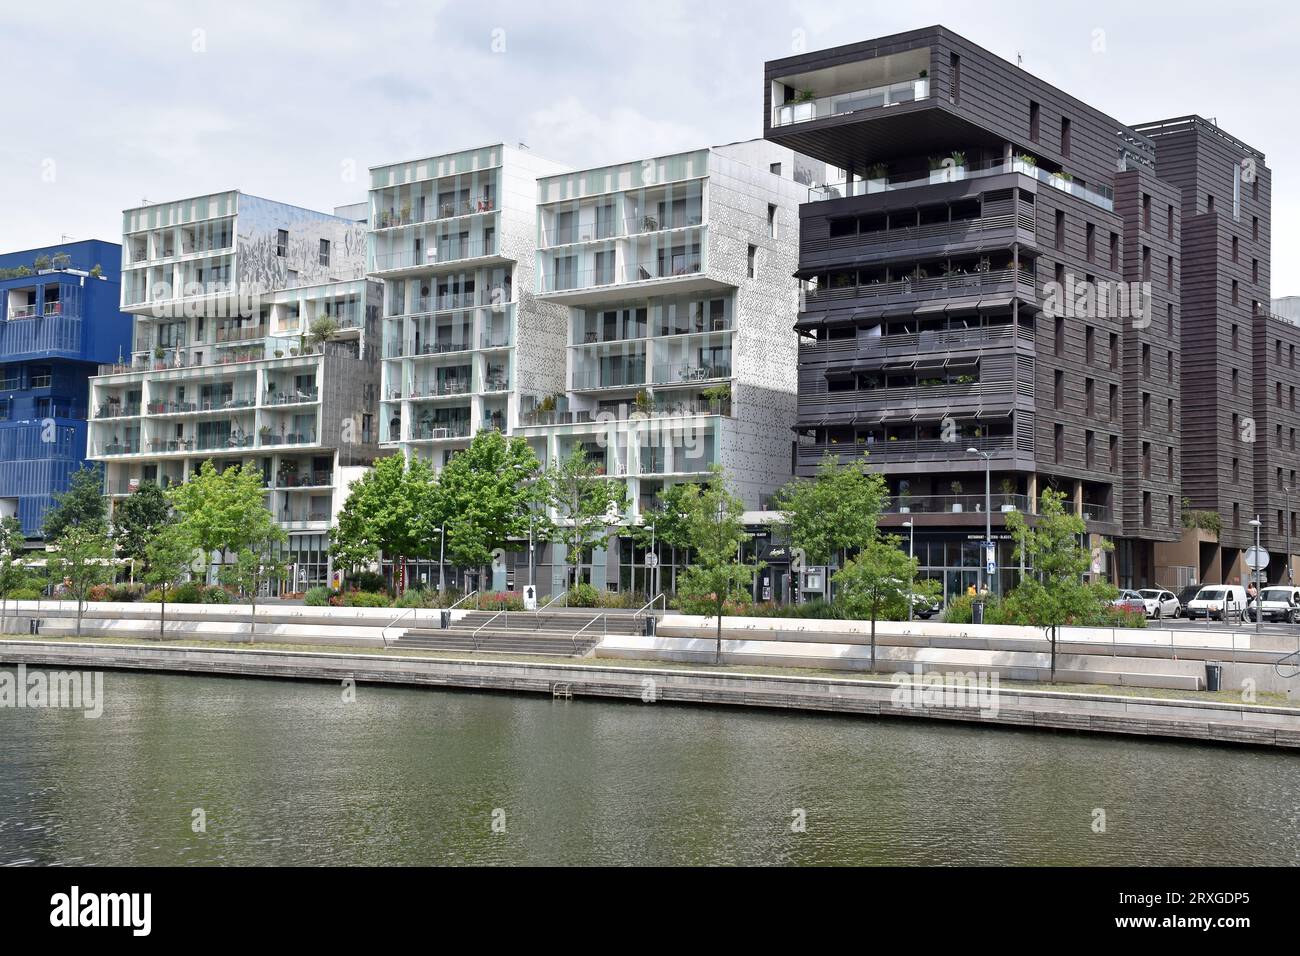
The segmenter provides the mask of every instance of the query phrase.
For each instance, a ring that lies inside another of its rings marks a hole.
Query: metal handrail
[[[1300,675],[1300,649],[1280,658],[1274,662],[1274,669],[1276,674],[1283,679],[1292,679]],[[1291,673],[1283,673],[1283,666],[1285,666],[1291,669]]]
[[[389,629],[397,624],[405,616],[414,612],[417,608],[411,607],[406,609],[400,614],[386,625],[381,631],[381,639],[383,640],[384,646],[387,650],[388,644],[387,633]]]
[[[471,638],[474,643],[474,650],[478,651],[478,644],[477,637],[478,633],[488,626],[499,617],[506,614],[506,629],[508,632],[509,626],[508,610],[503,609],[492,616],[472,632]]]
[[[460,604],[479,593],[479,589],[475,589],[459,599],[446,609],[449,610],[453,610]]]
[[[661,592],[636,611],[633,616],[636,618],[642,617],[645,611],[661,600],[664,600],[664,609],[666,612],[666,592]]]
[[[590,621],[576,632],[571,635],[571,640],[573,644],[573,648],[576,656],[578,648],[577,641],[577,637],[599,620],[605,620],[605,624],[604,628],[606,637],[608,633],[607,628],[607,614],[602,613]]]

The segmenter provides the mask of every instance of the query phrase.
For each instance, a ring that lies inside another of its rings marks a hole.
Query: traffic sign
[[[647,554],[645,557],[645,566],[649,568],[654,568],[658,566],[658,557],[654,554]]]
[[[991,575],[996,574],[996,563],[993,561],[988,561],[986,564],[986,574]]]
[[[525,587],[523,593],[523,601],[525,610],[537,610],[537,599],[535,587],[530,584]]]
[[[1248,568],[1253,571],[1258,571],[1267,568],[1270,560],[1269,552],[1265,549],[1252,546],[1247,549],[1245,557],[1245,561]]]

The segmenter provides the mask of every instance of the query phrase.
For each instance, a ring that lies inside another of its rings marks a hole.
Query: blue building
[[[120,311],[120,246],[114,243],[91,240],[0,255],[0,516],[17,516],[28,539],[40,538],[42,521],[55,493],[67,490],[71,474],[86,462],[88,379],[101,363],[112,363],[131,349],[131,319]]]

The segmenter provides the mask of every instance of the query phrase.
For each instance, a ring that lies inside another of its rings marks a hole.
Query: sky
[[[1294,108],[1300,85],[1300,5],[1282,2],[1179,2],[995,3],[721,0],[605,0],[601,2],[450,0],[116,2],[65,0],[56,9],[4,0],[0,13],[0,73],[9,92],[0,142],[0,250],[8,251],[90,237],[120,241],[121,211],[126,207],[233,189],[320,210],[365,199],[367,167],[499,142],[523,143],[540,155],[581,168],[761,136],[763,61],[939,23],[948,27],[1092,105],[1128,124],[1199,112],[1263,152],[1273,173],[1273,296],[1300,293],[1300,128]]]

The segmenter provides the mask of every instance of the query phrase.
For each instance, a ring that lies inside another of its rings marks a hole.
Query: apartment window
[[[1238,370],[1234,368],[1231,371],[1231,392],[1234,396],[1238,394],[1238,387],[1239,379]]]
[[[1252,283],[1259,284],[1259,261],[1257,258],[1252,260]]]
[[[1214,198],[1212,194],[1207,194],[1206,200],[1207,202],[1207,212],[1214,212]]]
[[[1231,348],[1235,351],[1239,349],[1239,330],[1237,325],[1233,324],[1231,327]]]
[[[1119,234],[1115,232],[1110,232],[1109,255],[1109,268],[1113,271],[1118,270],[1119,256]]]
[[[951,52],[949,65],[950,69],[950,86],[951,92],[950,101],[957,104],[960,100],[961,74],[961,59],[959,55]]]
[[[1150,492],[1143,492],[1143,523],[1144,527],[1150,528],[1152,524],[1152,497]]]
[[[1290,428],[1289,441],[1289,447],[1291,451],[1296,451],[1296,431],[1294,427]]]
[[[1150,194],[1142,193],[1142,228],[1148,232],[1151,228],[1151,207],[1152,203]]]
[[[1038,143],[1040,130],[1040,106],[1036,101],[1030,101],[1030,140]]]
[[[1092,469],[1094,465],[1095,433],[1088,429],[1085,433],[1085,465],[1088,469]]]
[[[1295,367],[1295,345],[1289,345],[1288,348],[1289,357],[1288,355],[1289,368],[1294,369]]]
[[[1151,249],[1147,246],[1142,246],[1142,280],[1149,282],[1152,276],[1151,269]]]
[[[1172,304],[1168,304],[1166,307],[1167,315],[1167,334],[1171,337],[1173,336],[1175,331],[1174,326],[1174,308]]]
[[[1109,390],[1109,418],[1112,422],[1118,420],[1119,414],[1119,387],[1115,384],[1111,384]]]
[[[1174,425],[1174,401],[1172,398],[1167,400],[1167,428],[1172,432]]]
[[[1119,466],[1119,442],[1117,436],[1111,435],[1109,441],[1109,450],[1110,468],[1112,472],[1117,471]]]
[[[1166,378],[1167,384],[1173,384],[1174,354],[1171,350],[1167,350],[1166,369]]]
[[[1118,370],[1120,361],[1119,344],[1119,337],[1117,333],[1110,333],[1109,338],[1109,346],[1110,358],[1109,365],[1112,370]]]
[[[1233,236],[1231,240],[1231,261],[1235,263],[1239,261],[1239,237]]]
[[[1170,527],[1176,527],[1179,516],[1175,513],[1173,496],[1169,495],[1167,498],[1167,513]]]
[[[1085,404],[1086,414],[1091,417],[1095,414],[1095,381],[1091,378],[1085,378]]]
[[[1054,427],[1054,446],[1055,462],[1059,464],[1064,461],[1065,453],[1065,433],[1063,424],[1056,424]]]
[[[1142,426],[1151,426],[1151,394],[1143,391],[1141,399],[1141,404]]]
[[[1151,443],[1144,441],[1142,444],[1142,477],[1149,480],[1151,476]]]
[[[1284,487],[1283,480],[1283,469],[1279,467],[1276,470],[1276,490],[1282,491]]]
[[[1240,478],[1239,459],[1234,457],[1231,462],[1231,473],[1233,482],[1238,482]],[[1236,428],[1237,416],[1233,415],[1234,433],[1235,434]]]
[[[770,238],[777,238],[777,206],[773,204],[768,204],[767,210],[768,220],[768,233]]]
[[[1060,370],[1054,371],[1054,396],[1055,408],[1059,410],[1063,409],[1064,405],[1064,372]]]
[[[1090,222],[1086,224],[1086,254],[1088,262],[1094,262],[1096,253],[1095,244],[1095,224]]]
[[[1174,450],[1171,446],[1166,448],[1166,477],[1168,481],[1172,481],[1174,477]]]
[[[1259,220],[1257,216],[1253,216],[1252,219],[1252,240],[1258,242],[1259,240]]]
[[[1095,328],[1091,326],[1085,326],[1085,356],[1086,362],[1090,365],[1094,363],[1095,359]]]
[[[1238,529],[1240,526],[1240,508],[1239,503],[1233,503],[1232,508],[1232,525],[1234,529]]]
[[[1057,210],[1055,214],[1055,235],[1054,242],[1056,250],[1063,250],[1065,238],[1065,214],[1064,210]]]
[[[780,176],[782,171],[782,164],[779,162],[769,164],[769,169],[770,173],[777,176]]]
[[[1060,151],[1062,156],[1066,158],[1070,157],[1071,137],[1071,122],[1069,118],[1062,117],[1060,129]]]
[[[1171,203],[1167,208],[1167,239],[1172,241],[1174,238],[1175,208]]]
[[[1166,274],[1166,287],[1167,291],[1172,292],[1174,287],[1174,275],[1175,271],[1174,258],[1172,255],[1167,257]]]
[[[326,267],[330,266],[330,241],[321,238],[319,248],[319,265]]]
[[[1235,306],[1239,304],[1239,283],[1235,278],[1231,284],[1231,304]]]
[[[1280,408],[1282,404],[1282,384],[1280,381],[1275,383],[1275,405]]]
[[[1065,348],[1065,323],[1063,315],[1055,317],[1055,337],[1054,350],[1056,356],[1063,356]]]
[[[276,253],[278,257],[286,257],[289,238],[288,230],[277,230],[277,238]]]
[[[1150,345],[1144,343],[1141,348],[1141,359],[1142,375],[1144,379],[1150,378],[1150,370],[1151,366],[1150,359]]]
[[[757,250],[754,245],[749,245],[747,255],[747,266],[748,278],[752,279],[756,278],[756,254]]]

